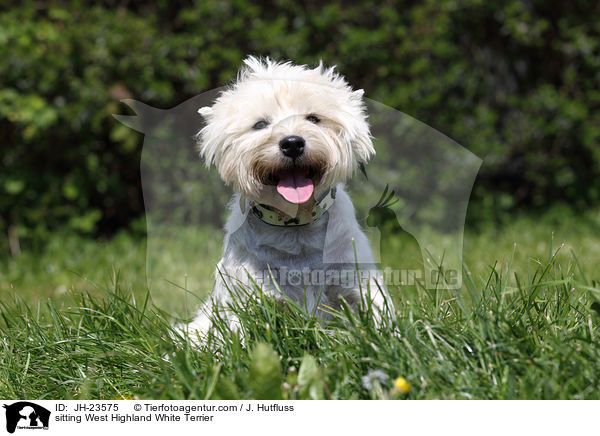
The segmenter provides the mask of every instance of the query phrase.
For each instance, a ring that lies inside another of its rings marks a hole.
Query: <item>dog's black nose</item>
[[[290,136],[287,136],[281,139],[279,143],[280,148],[284,155],[293,159],[298,157],[303,154],[304,151],[305,141],[302,137],[294,135]]]

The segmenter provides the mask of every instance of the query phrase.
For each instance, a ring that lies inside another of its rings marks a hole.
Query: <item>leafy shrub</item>
[[[109,116],[122,110],[119,99],[132,97],[158,107],[170,107],[232,79],[243,58],[250,53],[314,64],[320,59],[338,66],[356,88],[365,88],[368,97],[397,108],[435,127],[485,159],[473,196],[471,218],[497,217],[518,207],[543,207],[558,200],[582,208],[600,201],[600,119],[598,7],[592,2],[528,1],[484,2],[479,0],[408,2],[306,2],[230,0],[136,2],[24,1],[19,6],[0,0],[0,138],[3,147],[0,162],[0,234],[6,235],[9,228],[24,241],[42,240],[46,231],[64,225],[82,232],[109,233],[129,224],[144,211],[139,179],[141,137]]]

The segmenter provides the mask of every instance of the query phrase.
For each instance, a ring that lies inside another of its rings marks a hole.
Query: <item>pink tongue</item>
[[[313,192],[314,188],[312,180],[306,177],[306,174],[301,169],[296,169],[286,174],[286,175],[278,181],[277,190],[289,203],[300,204],[309,200]]]

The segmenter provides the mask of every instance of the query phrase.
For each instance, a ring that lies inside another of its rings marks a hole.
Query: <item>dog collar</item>
[[[312,210],[300,213],[296,217],[292,217],[272,206],[258,203],[254,201],[243,198],[240,199],[240,206],[243,213],[247,208],[262,221],[270,225],[287,227],[308,225],[317,222],[333,204],[336,196],[336,188],[334,187],[329,189],[321,199],[315,203]]]

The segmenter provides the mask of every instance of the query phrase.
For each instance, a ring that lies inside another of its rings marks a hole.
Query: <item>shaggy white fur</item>
[[[203,107],[198,111],[205,117],[206,125],[198,134],[200,153],[208,166],[215,165],[225,183],[232,184],[236,193],[230,203],[231,213],[226,225],[223,257],[217,268],[215,285],[211,299],[204,305],[188,328],[201,335],[210,328],[212,315],[219,309],[234,330],[239,324],[227,306],[234,298],[249,298],[233,290],[240,283],[256,282],[268,293],[280,298],[282,292],[322,319],[330,318],[330,311],[324,307],[339,308],[340,296],[355,307],[368,297],[379,310],[385,305],[383,292],[376,282],[375,265],[368,240],[357,223],[352,203],[342,183],[375,153],[371,139],[361,91],[353,91],[346,82],[333,68],[300,66],[249,57],[240,71],[236,82],[219,96],[211,107]],[[290,226],[268,224],[251,205],[260,204],[292,221]],[[319,218],[305,225],[293,225],[293,219],[299,216],[312,216]],[[333,204],[318,203],[334,186]],[[293,153],[286,149],[285,141],[291,137],[295,140]],[[319,206],[325,212],[321,215],[313,213]],[[273,277],[279,286],[272,284]]]

